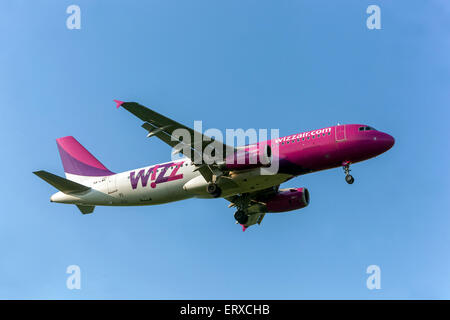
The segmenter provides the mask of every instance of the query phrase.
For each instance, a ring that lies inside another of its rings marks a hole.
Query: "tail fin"
[[[67,178],[71,180],[79,181],[80,178],[106,176],[115,174],[109,170],[87,150],[72,136],[68,136],[56,139],[57,144],[64,169]]]

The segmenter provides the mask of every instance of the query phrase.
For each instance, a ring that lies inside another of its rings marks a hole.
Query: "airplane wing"
[[[181,152],[185,150],[174,150],[174,153],[182,153],[193,161],[197,168],[196,168],[208,182],[213,181],[213,175],[220,176],[221,172],[215,165],[209,165],[204,162],[201,156],[205,147],[214,142],[216,147],[222,149],[224,157],[230,152],[235,152],[235,148],[226,145],[209,137],[160,114],[150,109],[135,102],[124,102],[117,100],[113,100],[117,103],[117,107],[122,107],[143,121],[142,127],[148,131],[147,137],[155,136],[172,147],[180,146],[180,143],[188,148],[190,152]],[[190,139],[187,143],[181,140],[179,136],[174,132],[178,129],[183,129],[190,134]],[[201,158],[201,161],[196,160]]]

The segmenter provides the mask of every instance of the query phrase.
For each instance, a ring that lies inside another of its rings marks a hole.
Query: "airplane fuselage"
[[[390,149],[394,143],[394,139],[389,135],[364,125],[351,124],[334,126],[287,136],[281,138],[268,141],[269,145],[278,147],[279,168],[277,174],[261,174],[261,168],[230,172],[230,178],[236,187],[224,188],[221,196],[224,197],[261,190],[278,185],[296,176],[327,169],[340,167],[348,163],[355,163],[372,158]],[[152,205],[177,201],[193,197],[204,198],[211,198],[206,189],[207,182],[199,172],[194,170],[196,166],[187,158],[119,173],[85,178],[73,176],[73,180],[92,188],[84,193],[78,193],[72,196],[59,191],[50,198],[54,202],[88,205],[123,206]]]

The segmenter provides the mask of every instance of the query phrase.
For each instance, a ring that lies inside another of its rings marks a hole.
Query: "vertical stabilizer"
[[[56,139],[57,145],[63,165],[66,176],[69,180],[80,181],[90,177],[97,177],[113,175],[114,173],[108,169],[86,149],[72,136],[69,136]]]

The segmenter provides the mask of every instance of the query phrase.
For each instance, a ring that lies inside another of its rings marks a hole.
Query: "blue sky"
[[[2,169],[0,231],[0,298],[55,299],[131,298],[136,299],[200,299],[409,298],[450,298],[448,133],[450,69],[450,5],[445,1],[75,1],[1,1],[0,20],[0,80],[2,156],[0,162]],[[397,145],[387,153],[352,167],[356,183],[348,186],[341,168],[295,178],[282,186],[308,187],[312,196],[310,207],[289,213],[266,216],[262,225],[242,232],[225,200],[189,200],[160,206],[119,208],[97,207],[93,215],[82,216],[74,206],[48,203],[54,189],[30,173],[40,169],[64,175],[54,139],[72,134],[109,168],[117,172],[170,160],[170,148],[156,139],[146,139],[140,122],[125,111],[115,109],[113,98],[139,102],[187,125],[202,119],[204,128],[279,128],[281,136],[342,123],[365,123],[395,136]],[[81,267],[82,290],[66,289],[66,267],[75,263]],[[73,3],[81,6],[81,30],[66,29],[66,8]],[[366,267],[373,264],[381,266],[381,290],[366,289]],[[366,29],[367,5],[380,5],[382,30]]]

